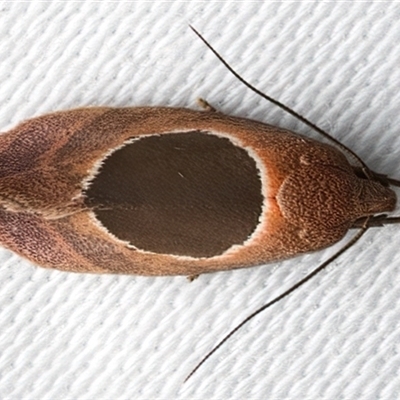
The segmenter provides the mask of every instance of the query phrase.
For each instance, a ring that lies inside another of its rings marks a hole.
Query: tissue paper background
[[[2,248],[0,255],[0,399],[34,399],[361,399],[394,399],[400,397],[400,229],[394,226],[370,230],[355,247],[297,292],[254,319],[222,347],[185,385],[182,381],[195,365],[228,331],[258,307],[283,292],[329,256],[338,247],[262,267],[205,275],[190,283],[185,277],[102,276],[66,273],[39,268]],[[372,169],[400,179],[400,3],[394,2],[85,2],[0,2],[0,130],[4,132],[22,120],[56,110],[102,105],[117,107],[143,105],[197,108],[195,99],[202,96],[222,112],[263,121],[316,137],[308,128],[248,90],[229,73],[187,26],[192,23],[248,81],[310,119],[357,152]]]

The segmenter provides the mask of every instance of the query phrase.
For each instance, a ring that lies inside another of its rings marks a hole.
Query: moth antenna
[[[369,171],[372,173],[375,180],[380,182],[382,185],[386,186],[390,186],[400,187],[400,180],[398,180],[391,178],[384,174],[380,174],[373,171]],[[361,172],[363,172],[362,170],[361,168]]]
[[[368,217],[361,218],[355,221],[351,227],[351,229],[357,228],[356,229],[362,228],[366,223],[368,228],[377,227],[382,227],[386,225],[393,224],[399,224],[400,222],[400,216],[389,217],[385,214],[380,214],[382,215],[379,215]]]
[[[206,360],[210,358],[229,338],[253,318],[274,304],[286,297],[308,281],[324,269],[331,263],[357,242],[369,228],[368,223],[369,218],[367,217],[358,233],[346,244],[327,260],[320,265],[305,277],[286,291],[258,309],[247,317],[226,335],[195,367],[185,379],[184,383],[204,364]]]
[[[397,180],[392,178],[386,177],[386,181],[391,185],[396,187],[400,187],[400,180]]]
[[[192,25],[188,25],[193,31],[205,44],[231,73],[241,82],[247,87],[258,95],[279,107],[299,120],[332,142],[345,152],[354,158],[359,164],[364,174],[368,179],[372,179],[375,175],[356,153],[326,132],[310,121],[287,106],[273,98],[265,94],[252,85],[238,74],[210,44],[206,40]],[[400,182],[398,181],[398,185],[394,186],[400,186]]]

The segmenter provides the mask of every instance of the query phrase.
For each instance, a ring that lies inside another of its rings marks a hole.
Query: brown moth
[[[339,148],[352,156],[359,163],[353,166],[338,148],[310,139],[287,130],[251,120],[224,115],[202,101],[207,111],[159,107],[107,108],[84,108],[54,113],[29,120],[0,136],[0,244],[41,266],[75,272],[153,275],[181,275],[194,276],[204,273],[259,265],[327,247],[337,242],[352,228],[361,228],[358,235],[333,256],[288,290],[254,312],[235,328],[192,370],[187,379],[229,338],[249,320],[305,283],[358,240],[369,227],[400,222],[400,217],[388,217],[381,213],[394,211],[397,199],[390,186],[400,186],[400,182],[369,170],[358,156],[334,139],[329,137]],[[249,88],[290,113],[323,135],[330,136],[301,116],[244,81],[198,33],[192,28],[232,73]]]
[[[85,108],[55,113],[28,120],[0,137],[0,241],[2,245],[41,266],[77,272],[139,274],[144,275],[195,275],[209,272],[257,265],[324,248],[337,242],[361,218],[393,210],[396,204],[396,194],[379,178],[365,176],[336,148],[282,129],[247,119],[228,116],[218,112],[195,111],[187,109],[146,107],[142,108]]]
[[[350,228],[375,226],[385,223],[398,223],[397,219],[375,214],[395,210],[396,196],[388,185],[399,186],[399,182],[370,171],[356,155],[332,138],[334,142],[358,160],[360,165],[352,166],[342,152],[336,148],[280,128],[247,119],[228,116],[216,111],[203,100],[206,111],[158,107],[116,108],[84,108],[54,113],[29,120],[0,136],[0,244],[41,266],[76,272],[137,274],[146,275],[196,275],[209,272],[253,266],[324,248],[338,242]],[[238,76],[210,45],[192,28],[196,33],[238,79],[259,94],[283,108],[324,135],[329,136],[304,118],[260,92]]]

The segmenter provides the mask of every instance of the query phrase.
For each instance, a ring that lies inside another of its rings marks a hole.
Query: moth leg
[[[197,275],[193,275],[187,276],[187,279],[190,281],[188,282],[192,282],[200,276],[200,274],[195,274]]]
[[[217,112],[217,110],[207,102],[207,101],[202,98],[198,98],[197,101],[198,105],[202,108],[207,112]]]

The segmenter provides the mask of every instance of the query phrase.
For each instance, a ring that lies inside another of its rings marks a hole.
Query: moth
[[[356,156],[342,145],[338,148],[274,126],[252,120],[225,115],[203,102],[205,109],[199,111],[181,108],[151,107],[112,108],[106,107],[83,108],[53,113],[28,120],[0,136],[0,244],[40,266],[73,272],[154,275],[183,275],[192,276],[216,271],[255,266],[328,247],[341,240],[350,228],[362,227],[363,231],[372,226],[399,222],[397,217],[387,217],[384,213],[394,211],[397,199],[390,186],[400,186],[399,182],[372,171]],[[349,162],[343,150],[351,153],[359,161],[356,166]],[[321,131],[302,117],[292,112],[304,122]]]
[[[83,108],[53,113],[29,120],[0,136],[0,244],[42,267],[78,272],[153,275],[197,275],[209,272],[259,265],[327,247],[342,239],[349,229],[378,214],[393,211],[396,205],[396,195],[389,186],[398,182],[372,172],[363,164],[353,166],[339,149],[278,127],[251,120],[226,115],[205,104],[206,110],[199,111],[181,108],[147,107],[114,108],[104,107]]]
[[[139,274],[144,275],[192,275],[221,270],[258,265],[330,246],[342,238],[351,227],[361,218],[393,210],[396,204],[396,194],[379,178],[363,176],[359,168],[353,167],[342,153],[333,147],[282,129],[246,119],[228,116],[218,112],[156,107],[142,108],[85,108],[59,112],[28,120],[0,137],[0,244],[41,266],[76,272]]]

